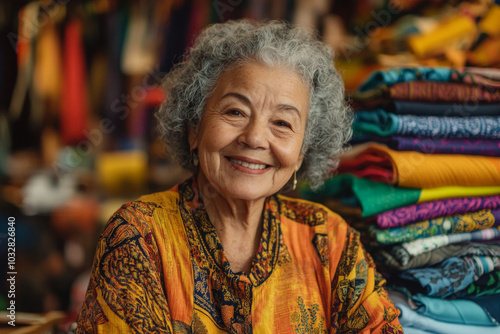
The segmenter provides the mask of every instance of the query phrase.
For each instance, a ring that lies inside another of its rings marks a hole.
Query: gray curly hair
[[[302,150],[304,157],[302,165],[297,174],[298,178],[309,182],[310,187],[314,189],[319,187],[338,165],[340,155],[346,148],[352,133],[351,128],[353,113],[344,100],[344,88],[342,80],[334,67],[332,54],[329,47],[305,30],[280,21],[270,21],[266,23],[258,23],[245,20],[238,20],[210,26],[201,33],[181,63],[177,64],[165,77],[164,82],[166,98],[156,115],[159,125],[159,131],[169,154],[188,170],[197,171],[191,160],[190,147],[188,141],[188,129],[195,129],[200,122],[208,99],[215,88],[216,82],[222,73],[248,61],[256,61],[269,66],[279,66],[289,68],[297,72],[310,88],[310,98],[308,116]]]

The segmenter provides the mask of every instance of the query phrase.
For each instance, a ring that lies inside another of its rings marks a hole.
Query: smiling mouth
[[[244,167],[256,170],[262,170],[267,168],[271,166],[270,165],[250,163],[235,159],[228,157],[226,158],[231,162],[235,164],[240,165]]]

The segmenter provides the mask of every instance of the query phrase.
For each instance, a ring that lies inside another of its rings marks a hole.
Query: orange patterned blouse
[[[98,244],[90,282],[83,307],[78,319],[77,333],[370,333],[404,333],[398,321],[398,311],[393,305],[384,287],[385,282],[375,270],[373,261],[361,245],[358,233],[352,229],[337,215],[321,205],[278,195],[269,197],[265,202],[262,237],[250,273],[232,272],[216,232],[208,217],[194,179],[192,178],[168,191],[145,196],[124,206],[114,214],[106,226]]]

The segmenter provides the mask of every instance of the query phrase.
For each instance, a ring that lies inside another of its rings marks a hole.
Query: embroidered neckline
[[[229,262],[224,252],[221,242],[211,221],[208,215],[194,177],[193,177],[180,184],[178,188],[180,199],[179,205],[182,218],[185,225],[187,234],[191,248],[191,254],[201,267],[206,267],[201,262],[208,261],[212,265],[223,271],[227,276],[234,280],[250,282],[253,286],[257,286],[263,283],[271,274],[278,260],[279,247],[281,238],[279,205],[276,196],[271,196],[266,199],[263,212],[263,225],[261,239],[256,254],[253,259],[249,275],[248,276],[242,272],[234,273],[230,268]]]

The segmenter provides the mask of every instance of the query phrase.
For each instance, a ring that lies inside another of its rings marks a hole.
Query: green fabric
[[[383,183],[356,177],[350,174],[341,174],[326,181],[324,186],[318,190],[314,192],[309,189],[302,191],[302,195],[307,199],[318,202],[321,202],[329,198],[347,197],[354,196],[360,204],[362,209],[362,217],[367,217],[392,209],[416,203],[420,197],[421,189],[417,189],[398,187],[393,186]]]
[[[465,295],[472,296],[480,296],[489,295],[500,294],[500,271],[495,271],[490,273],[486,274],[477,281],[469,285],[466,291]]]
[[[365,135],[374,134],[384,137],[394,135],[398,129],[399,121],[398,117],[392,113],[388,113],[381,109],[375,109],[377,110],[365,111],[357,111],[355,114],[355,120],[352,127],[353,129],[353,134],[357,136],[361,135]]]

